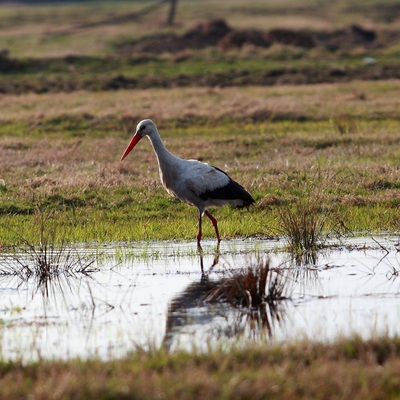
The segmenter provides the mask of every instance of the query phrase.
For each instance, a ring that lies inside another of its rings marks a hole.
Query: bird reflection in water
[[[273,338],[275,326],[284,324],[287,304],[290,299],[290,284],[292,280],[288,278],[289,269],[272,268],[269,259],[264,260],[260,259],[247,267],[224,271],[224,277],[219,279],[210,279],[209,274],[204,273],[204,263],[203,254],[199,253],[199,261],[203,271],[200,281],[191,283],[183,292],[172,300],[168,309],[164,345],[167,350],[171,349],[175,341],[179,341],[180,335],[191,331],[195,332],[200,329],[211,338],[230,338],[244,335],[250,339]],[[215,254],[209,272],[218,262],[218,258]]]
[[[220,249],[220,243],[218,243],[214,251],[213,260],[213,261],[209,268],[207,272],[205,272],[204,267],[204,258],[203,249],[200,247],[198,247],[198,250],[200,265],[202,275],[202,279],[206,279],[207,277],[206,275],[210,273],[215,266],[219,263]]]

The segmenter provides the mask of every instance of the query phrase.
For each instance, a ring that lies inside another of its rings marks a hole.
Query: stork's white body
[[[130,143],[124,153],[122,159],[126,156],[143,136],[148,136],[156,155],[158,161],[160,177],[163,184],[169,194],[178,198],[188,204],[196,206],[199,211],[199,231],[197,235],[197,239],[199,247],[202,234],[201,223],[202,225],[202,217],[204,213],[209,217],[213,224],[215,229],[218,241],[219,243],[220,239],[218,230],[217,221],[206,209],[211,206],[221,206],[228,204],[238,207],[247,206],[254,203],[254,199],[246,192],[244,188],[230,178],[226,173],[219,169],[208,164],[195,160],[187,160],[177,157],[169,152],[164,145],[159,134],[156,126],[151,120],[147,119],[142,121],[138,124],[136,132]]]

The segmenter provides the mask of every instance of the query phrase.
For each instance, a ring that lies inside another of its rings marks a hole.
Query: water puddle
[[[210,346],[223,346],[250,341],[261,341],[272,343],[306,338],[324,341],[355,334],[365,338],[380,334],[400,334],[400,266],[397,237],[381,236],[377,238],[353,238],[336,243],[320,253],[307,265],[294,261],[282,249],[283,243],[271,240],[242,240],[222,242],[216,258],[214,242],[204,242],[204,252],[201,258],[193,242],[168,242],[100,245],[95,248],[78,248],[80,256],[97,258],[88,274],[72,272],[55,275],[49,281],[6,274],[0,275],[0,356],[4,359],[21,359],[25,361],[47,358],[99,357],[105,359],[121,357],[140,347],[146,349],[164,344],[167,349],[187,348],[206,349]],[[287,299],[265,304],[262,308],[236,307],[222,301],[204,302],[205,295],[237,271],[256,263],[260,260],[268,260],[276,273],[285,276]],[[1,265],[11,267],[16,255],[2,253],[0,257]]]

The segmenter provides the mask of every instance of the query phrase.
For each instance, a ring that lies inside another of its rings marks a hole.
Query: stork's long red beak
[[[139,134],[135,134],[128,145],[121,158],[121,161],[126,157],[135,146],[140,140],[143,137]]]

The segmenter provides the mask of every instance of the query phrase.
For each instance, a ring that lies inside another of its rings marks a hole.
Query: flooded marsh
[[[73,247],[82,259],[94,259],[89,271],[77,271],[72,274],[61,271],[46,282],[32,276],[26,277],[10,272],[16,260],[15,252],[1,254],[0,301],[1,358],[8,360],[20,360],[88,358],[115,359],[141,348],[148,349],[164,346],[167,350],[182,349],[205,349],[251,342],[279,343],[307,339],[327,342],[354,335],[367,339],[382,334],[399,335],[400,299],[400,261],[398,253],[398,236],[380,236],[375,238],[361,237],[331,242],[325,249],[307,259],[297,260],[284,250],[284,241],[254,239],[223,241],[217,254],[214,241],[204,242],[203,254],[197,254],[195,242],[145,242],[109,244],[91,248]],[[261,261],[271,269],[264,281],[265,299],[258,306],[248,302],[235,303],[215,294],[228,281]],[[283,292],[281,296],[269,301],[267,297],[275,278]]]

